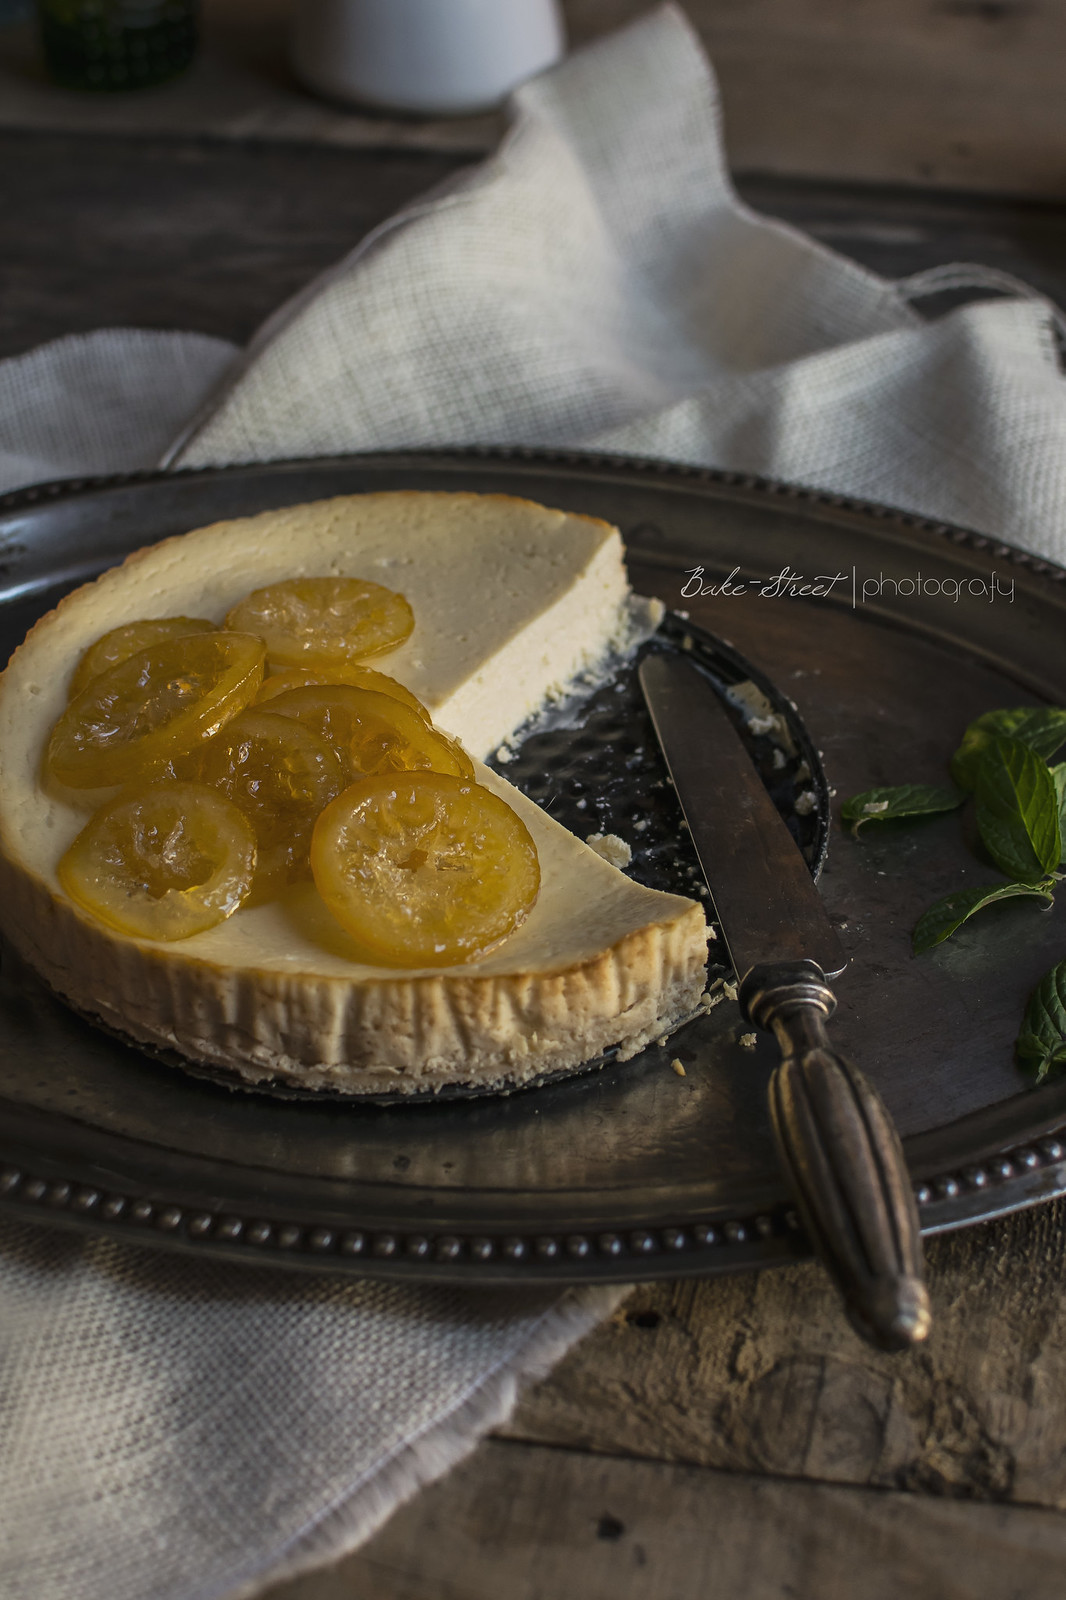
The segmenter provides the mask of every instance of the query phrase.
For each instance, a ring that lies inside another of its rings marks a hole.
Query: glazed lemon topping
[[[456,741],[432,727],[423,708],[420,714],[389,695],[347,685],[324,685],[293,689],[270,701],[271,712],[306,723],[327,739],[346,763],[351,780],[383,773],[421,769],[474,778],[474,766]]]
[[[85,689],[73,699],[53,729],[45,761],[58,781],[74,788],[94,788],[151,778],[196,749],[253,699],[264,676],[265,647],[257,637],[233,632],[215,631],[169,639],[132,656],[91,679]]]
[[[427,721],[429,713],[413,693],[394,678],[376,670],[352,664],[335,669],[286,668],[272,673],[262,684],[257,696],[257,703],[263,703],[291,689],[329,684],[346,685],[367,689],[386,694],[406,705]]]
[[[264,640],[272,666],[334,669],[395,648],[413,632],[414,616],[404,596],[370,582],[349,577],[293,578],[255,591],[231,609],[226,618],[226,628],[252,633]]]
[[[257,591],[232,609],[222,630],[198,619],[177,617],[125,624],[90,645],[74,673],[75,692],[53,730],[45,762],[51,776],[71,788],[127,787],[98,810],[61,859],[57,876],[72,898],[110,925],[138,937],[173,941],[206,930],[248,903],[258,904],[311,874],[325,904],[368,958],[382,965],[437,966],[469,961],[491,949],[523,922],[540,889],[536,849],[526,827],[506,803],[474,780],[474,766],[459,744],[434,726],[422,704],[396,680],[356,663],[356,655],[381,652],[409,636],[414,621],[404,596],[354,578],[298,579]]]
[[[256,849],[252,826],[235,804],[210,787],[183,783],[132,786],[97,811],[59,862],[58,878],[68,893],[105,922],[130,935],[160,939],[181,939],[209,928],[234,912],[248,895],[255,869]]]
[[[217,632],[217,625],[207,620],[187,617],[171,617],[128,623],[110,630],[85,652],[72,676],[69,688],[69,698],[73,699],[87,687],[91,680],[109,668],[118,665],[132,656],[163,642],[195,633]]]
[[[515,930],[536,898],[540,879],[536,848],[524,824],[502,799],[482,786],[461,777],[422,772],[373,777],[348,788],[323,811],[315,825],[311,848],[312,867],[318,892],[370,962],[421,967],[468,959]]]
[[[310,727],[256,706],[233,718],[205,748],[200,768],[202,780],[228,797],[248,819],[255,831],[256,861],[253,888],[257,903],[273,897],[291,882],[308,873],[311,832],[318,814],[350,781],[345,764],[330,744]]]

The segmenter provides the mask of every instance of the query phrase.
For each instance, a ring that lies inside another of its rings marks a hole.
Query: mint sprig
[[[842,820],[849,825],[853,835],[858,836],[860,829],[871,823],[905,820],[921,816],[944,813],[955,809],[965,802],[966,795],[956,790],[929,785],[908,784],[899,786],[870,788],[846,801],[841,809]]]
[[[1024,883],[1037,883],[1058,867],[1062,853],[1058,798],[1055,784],[1047,764],[1033,749],[1015,739],[995,738],[983,749],[977,766],[976,815],[980,838],[997,866],[1009,877]]]
[[[1062,853],[1060,857],[1060,863],[1066,860],[1066,761],[1049,769],[1055,788],[1059,811],[1059,821],[1062,844]]]
[[[999,738],[1012,739],[1030,748],[1045,761],[1049,760],[1066,740],[1066,709],[1054,707],[1025,707],[988,712],[976,719],[965,730],[962,740],[951,761],[951,776],[959,787],[969,792],[976,788],[979,764],[983,753],[992,741]]]
[[[1020,897],[1038,901],[1045,910],[1052,906],[1056,887],[1066,875],[1066,759],[1052,766],[1052,759],[1066,741],[1066,707],[1024,707],[990,711],[969,724],[950,763],[951,777],[963,794],[929,785],[904,785],[866,790],[845,802],[840,815],[855,837],[870,820],[906,820],[957,808],[972,794],[978,831],[984,850],[1004,875],[1004,882],[964,886],[937,902],[920,916],[911,936],[914,954],[926,953],[949,938],[975,914],[995,903]],[[1048,973],[1031,996],[1016,1046],[1018,1064],[1033,1070],[1038,1084],[1055,1068],[1066,1067],[1066,960]]]
[[[947,939],[973,915],[993,903],[1011,898],[1028,897],[1040,899],[1046,909],[1053,904],[1054,879],[1038,884],[1016,882],[969,887],[956,891],[937,902],[921,916],[913,931],[912,946],[915,954],[921,954]]]
[[[1016,1043],[1016,1056],[1020,1065],[1035,1072],[1035,1083],[1041,1083],[1055,1067],[1066,1067],[1066,961],[1060,963],[1045,975],[1029,999],[1021,1031]]]

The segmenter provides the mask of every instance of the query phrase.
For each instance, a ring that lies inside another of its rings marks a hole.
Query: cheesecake
[[[704,983],[707,929],[698,903],[638,886],[481,763],[545,706],[594,676],[632,634],[633,616],[618,533],[605,523],[502,496],[400,493],[348,496],[220,523],[150,546],[69,596],[35,626],[0,679],[0,927],[17,951],[71,1006],[128,1039],[219,1071],[235,1082],[351,1094],[409,1094],[451,1086],[505,1089],[578,1068],[610,1051],[624,1060],[695,1012]],[[135,619],[182,616],[218,622],[252,589],[299,576],[359,577],[403,594],[416,620],[409,638],[371,663],[416,695],[439,726],[475,757],[476,780],[505,800],[529,830],[540,862],[540,894],[520,927],[475,961],[423,970],[370,965],[309,883],[296,883],[276,899],[242,908],[215,926],[173,943],[134,937],[107,926],[64,892],[55,869],[101,794],[69,791],[45,773],[44,753],[83,653],[109,630]]]

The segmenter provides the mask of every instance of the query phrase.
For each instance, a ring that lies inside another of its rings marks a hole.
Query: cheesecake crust
[[[276,1079],[302,1088],[352,1094],[412,1094],[446,1086],[513,1088],[547,1074],[573,1071],[616,1046],[618,1060],[628,1059],[696,1011],[705,980],[706,927],[701,907],[674,896],[675,913],[633,929],[593,956],[551,970],[478,973],[477,968],[411,975],[401,972],[350,979],[306,971],[284,972],[253,967],[223,968],[173,946],[129,939],[105,927],[0,856],[0,885],[7,935],[22,958],[73,1007],[136,1042],[234,1072],[249,1087]]]

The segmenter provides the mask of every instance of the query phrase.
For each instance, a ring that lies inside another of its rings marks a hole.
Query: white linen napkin
[[[1060,559],[1066,556],[1066,412],[1052,306],[1021,286],[966,268],[954,278],[1012,292],[927,323],[911,303],[946,275],[891,284],[740,204],[723,165],[714,80],[682,15],[670,5],[568,61],[514,95],[512,129],[497,155],[387,223],[274,317],[245,353],[201,336],[115,330],[71,338],[0,364],[0,489],[46,477],[135,469],[165,461],[184,466],[408,446],[497,442],[602,447],[778,476],[955,520]],[[8,1600],[208,1600],[245,1593],[352,1549],[413,1489],[450,1465],[510,1409],[518,1383],[544,1368],[616,1301],[618,1290],[462,1292],[238,1270],[7,1223],[0,1228],[0,1589]]]

